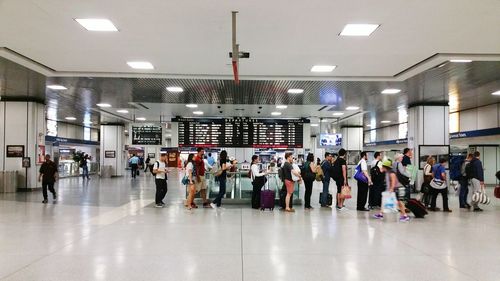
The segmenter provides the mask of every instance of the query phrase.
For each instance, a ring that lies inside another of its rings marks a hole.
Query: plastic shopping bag
[[[398,212],[397,205],[397,201],[396,196],[394,192],[387,192],[387,191],[382,193],[382,208],[384,213]]]

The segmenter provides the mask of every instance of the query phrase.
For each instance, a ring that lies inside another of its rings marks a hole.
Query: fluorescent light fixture
[[[346,24],[341,33],[339,34],[342,36],[369,36],[381,25],[375,24]]]
[[[106,19],[94,19],[91,18],[87,19],[75,19],[75,22],[76,21],[86,29],[89,31],[113,31],[115,32],[119,30],[115,27],[115,26],[110,20]]]
[[[450,62],[459,63],[468,63],[472,62],[472,60],[466,59],[454,59],[450,60]]]
[[[199,106],[196,104],[186,104],[186,107],[191,108],[196,108]]]
[[[345,114],[342,112],[335,112],[331,115],[336,116],[341,116]]]
[[[193,114],[198,115],[202,115],[205,113],[202,111],[194,111]]]
[[[382,120],[381,123],[385,124],[390,123],[392,122],[388,120]]]
[[[89,121],[84,121],[81,123],[88,125],[90,125],[94,123],[90,121]]]
[[[399,89],[385,89],[380,93],[385,94],[397,94],[401,92],[401,90]]]
[[[183,88],[179,87],[177,87],[173,86],[175,87],[169,87],[165,88],[167,89],[167,91],[175,93],[179,93],[184,91]]]
[[[131,68],[136,69],[144,69],[142,70],[154,69],[154,67],[150,62],[144,61],[130,61],[132,62],[127,62],[127,63]]]
[[[64,86],[60,85],[48,85],[47,88],[54,90],[66,90],[68,89]]]
[[[276,108],[279,109],[286,109],[287,107],[287,105],[277,105]]]
[[[300,94],[304,92],[304,90],[302,89],[289,89],[288,92],[290,94]]]
[[[326,119],[321,120],[322,123],[326,123],[331,121],[330,120]]]
[[[127,110],[121,109],[123,110],[117,110],[118,113],[122,113],[125,114],[130,112]]]
[[[497,91],[492,93],[492,95],[496,96],[500,96],[500,90]]]
[[[317,127],[320,125],[318,124],[314,123],[309,126],[313,127]]]
[[[74,117],[67,117],[64,119],[72,121],[73,121],[77,119]]]
[[[137,117],[136,120],[139,121],[146,121],[146,118],[142,117]]]
[[[107,108],[111,107],[111,105],[106,103],[97,103],[99,104],[95,104],[99,107]]]
[[[272,112],[271,115],[276,116],[278,116],[282,114],[281,112]]]
[[[326,72],[331,72],[337,67],[334,65],[314,65],[311,69],[310,71],[313,72],[325,73]]]
[[[345,109],[351,111],[357,110],[361,109],[357,106],[350,106]]]
[[[373,127],[370,125],[366,125],[366,127]]]

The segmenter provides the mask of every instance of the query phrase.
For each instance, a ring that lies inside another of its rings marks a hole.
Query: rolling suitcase
[[[261,190],[260,195],[260,210],[264,211],[266,209],[274,210],[275,202],[275,191],[268,188],[266,189]]]
[[[428,213],[426,210],[425,206],[422,203],[415,199],[411,199],[407,202],[406,206],[415,216],[417,218],[424,218]]]
[[[327,198],[328,202],[327,205],[330,206],[332,206],[333,202],[333,198],[332,194],[329,193],[328,196],[328,200]],[[323,193],[321,191],[319,198],[319,204],[321,204],[321,200],[322,196]]]

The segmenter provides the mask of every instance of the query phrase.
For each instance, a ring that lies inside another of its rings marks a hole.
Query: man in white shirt
[[[372,184],[370,176],[368,172],[367,161],[367,153],[365,152],[361,152],[360,157],[361,155],[361,159],[358,165],[360,165],[361,171],[365,176],[367,181],[366,182],[359,180],[357,180],[358,191],[357,196],[357,210],[360,211],[369,211],[369,209],[365,207],[367,201],[369,185],[370,187]]]
[[[153,173],[155,176],[156,191],[155,202],[156,203],[155,207],[160,208],[165,206],[163,200],[167,193],[167,176],[168,172],[167,168],[168,166],[166,161],[167,157],[167,153],[161,153],[159,161],[154,162],[153,169]]]

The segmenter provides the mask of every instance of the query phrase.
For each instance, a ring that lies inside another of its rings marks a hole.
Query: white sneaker
[[[217,207],[217,205],[213,203],[210,203],[210,206],[214,209],[218,208]]]
[[[155,208],[163,208],[163,206],[164,205],[159,204],[155,205]]]
[[[339,210],[342,211],[348,211],[349,209],[345,207],[343,207]]]

